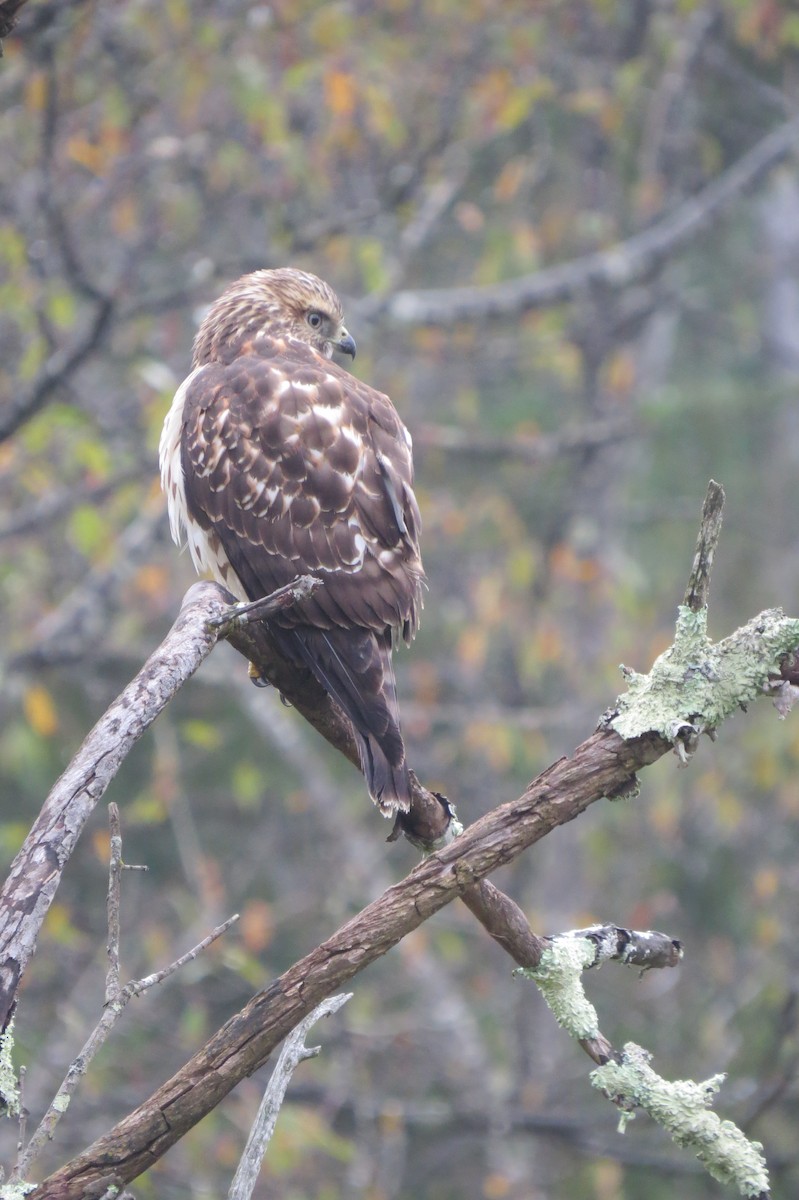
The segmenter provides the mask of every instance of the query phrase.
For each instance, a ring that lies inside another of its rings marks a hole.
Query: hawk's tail
[[[389,633],[382,635],[366,629],[339,629],[321,630],[303,626],[283,631],[303,661],[349,718],[354,727],[362,768],[370,795],[383,814],[389,816],[398,809],[406,812],[410,807],[410,782],[400,725]]]

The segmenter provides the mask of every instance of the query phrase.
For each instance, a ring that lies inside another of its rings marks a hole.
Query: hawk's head
[[[344,326],[341,302],[331,288],[315,275],[291,268],[272,270],[260,270],[244,276],[229,286],[207,313],[195,338],[193,362],[195,366],[235,355],[244,342],[262,334],[275,339],[295,338],[308,344],[326,358],[331,358],[334,349],[355,357],[355,342]]]

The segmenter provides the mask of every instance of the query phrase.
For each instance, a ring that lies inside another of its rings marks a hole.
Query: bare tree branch
[[[412,325],[450,326],[459,322],[501,317],[574,300],[589,287],[600,286],[617,291],[644,278],[704,229],[729,205],[791,153],[799,135],[799,118],[793,118],[760,140],[756,145],[702,190],[682,202],[646,230],[609,249],[595,252],[512,280],[488,286],[399,291],[387,300],[383,312],[393,320]]]
[[[305,1047],[304,1040],[310,1030],[321,1018],[337,1012],[353,995],[346,993],[329,998],[321,1003],[291,1032],[283,1047],[264,1094],[228,1194],[228,1200],[251,1200],[257,1178],[294,1070],[302,1061],[319,1055],[320,1047]]]
[[[114,296],[104,296],[95,303],[93,314],[85,330],[72,345],[58,350],[47,360],[30,388],[18,397],[7,401],[0,422],[0,443],[8,439],[28,420],[42,409],[54,391],[65,385],[76,371],[91,355],[101,347],[111,326],[116,302]]]
[[[12,657],[7,664],[7,670],[27,670],[81,659],[96,641],[99,633],[104,628],[108,610],[116,600],[122,586],[151,553],[154,542],[166,528],[166,519],[161,498],[144,504],[137,514],[117,537],[112,562],[91,568],[55,609],[39,621],[33,632],[33,644],[26,650]]]
[[[193,947],[167,966],[143,978],[129,981],[124,987],[119,987],[111,999],[106,1001],[99,1021],[90,1034],[79,1053],[70,1065],[62,1082],[30,1140],[18,1156],[18,1161],[9,1181],[13,1184],[19,1182],[53,1136],[60,1120],[66,1111],[70,1101],[96,1055],[105,1043],[124,1011],[130,999],[160,984],[188,963],[195,960],[205,949],[225,933],[239,918],[235,913]]]
[[[164,641],[89,734],[67,770],[56,783],[14,862],[0,897],[0,1027],[5,1028],[13,1011],[18,982],[33,952],[40,927],[83,826],[128,753],[184,681],[191,676],[216,643],[217,635],[207,627],[208,616],[220,613],[225,607],[222,590],[208,584],[195,584],[188,592],[177,620]]]
[[[714,4],[699,7],[683,18],[681,13],[675,18],[678,23],[668,61],[655,90],[646,116],[639,157],[639,177],[646,183],[660,171],[660,161],[672,114],[687,93],[687,79],[701,60],[702,52],[711,32],[717,27],[721,19],[721,13]]]
[[[635,423],[628,418],[607,418],[579,424],[572,428],[566,427],[555,433],[506,437],[494,436],[453,426],[423,424],[414,428],[414,444],[417,449],[439,449],[456,452],[460,457],[518,459],[533,465],[550,461],[568,454],[577,454],[609,444],[615,444],[622,439],[634,436],[636,432]]]

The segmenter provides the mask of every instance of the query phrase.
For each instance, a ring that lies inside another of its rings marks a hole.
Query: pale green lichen
[[[749,1141],[732,1122],[721,1119],[709,1108],[725,1077],[720,1074],[700,1083],[691,1080],[666,1081],[651,1069],[649,1053],[632,1042],[624,1046],[621,1063],[610,1062],[592,1071],[591,1080],[593,1085],[618,1101],[641,1108],[666,1129],[677,1144],[693,1150],[710,1175],[720,1182],[737,1187],[743,1197],[757,1197],[769,1191],[769,1179],[761,1144]]]
[[[16,1181],[10,1181],[0,1186],[0,1200],[24,1200],[25,1196],[36,1189],[37,1185],[34,1183],[21,1180]]]
[[[787,618],[781,609],[767,610],[718,643],[711,642],[707,634],[707,608],[696,613],[683,605],[679,608],[674,644],[657,659],[648,675],[627,671],[628,688],[605,723],[627,740],[653,732],[672,742],[695,739],[701,732],[711,732],[740,707],[764,693],[770,676],[778,673],[780,660],[799,645],[799,620]]]
[[[17,1076],[13,1066],[12,1056],[14,1043],[13,1036],[13,1019],[0,1036],[0,1102],[9,1116],[18,1116],[20,1109],[20,1102]]]
[[[595,1009],[587,997],[582,984],[582,973],[596,961],[596,947],[589,939],[564,935],[555,938],[544,952],[537,969],[519,968],[515,974],[531,979],[537,986],[560,1026],[576,1039],[596,1038],[599,1034],[598,1016]]]

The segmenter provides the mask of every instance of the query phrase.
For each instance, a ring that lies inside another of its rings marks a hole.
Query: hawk
[[[286,658],[309,669],[351,720],[369,793],[384,815],[410,808],[410,785],[401,730],[391,654],[400,637],[408,644],[418,628],[424,577],[419,546],[421,520],[414,493],[411,438],[388,397],[361,382],[331,360],[334,349],[355,358],[356,344],[344,326],[341,302],[329,286],[313,274],[287,268],[252,272],[233,283],[209,309],[194,340],[192,371],[178,390],[165,421],[160,443],[160,466],[173,538],[180,545],[185,533],[195,568],[246,601],[259,599],[303,574],[321,577],[324,583],[312,596],[270,620],[270,631]]]

